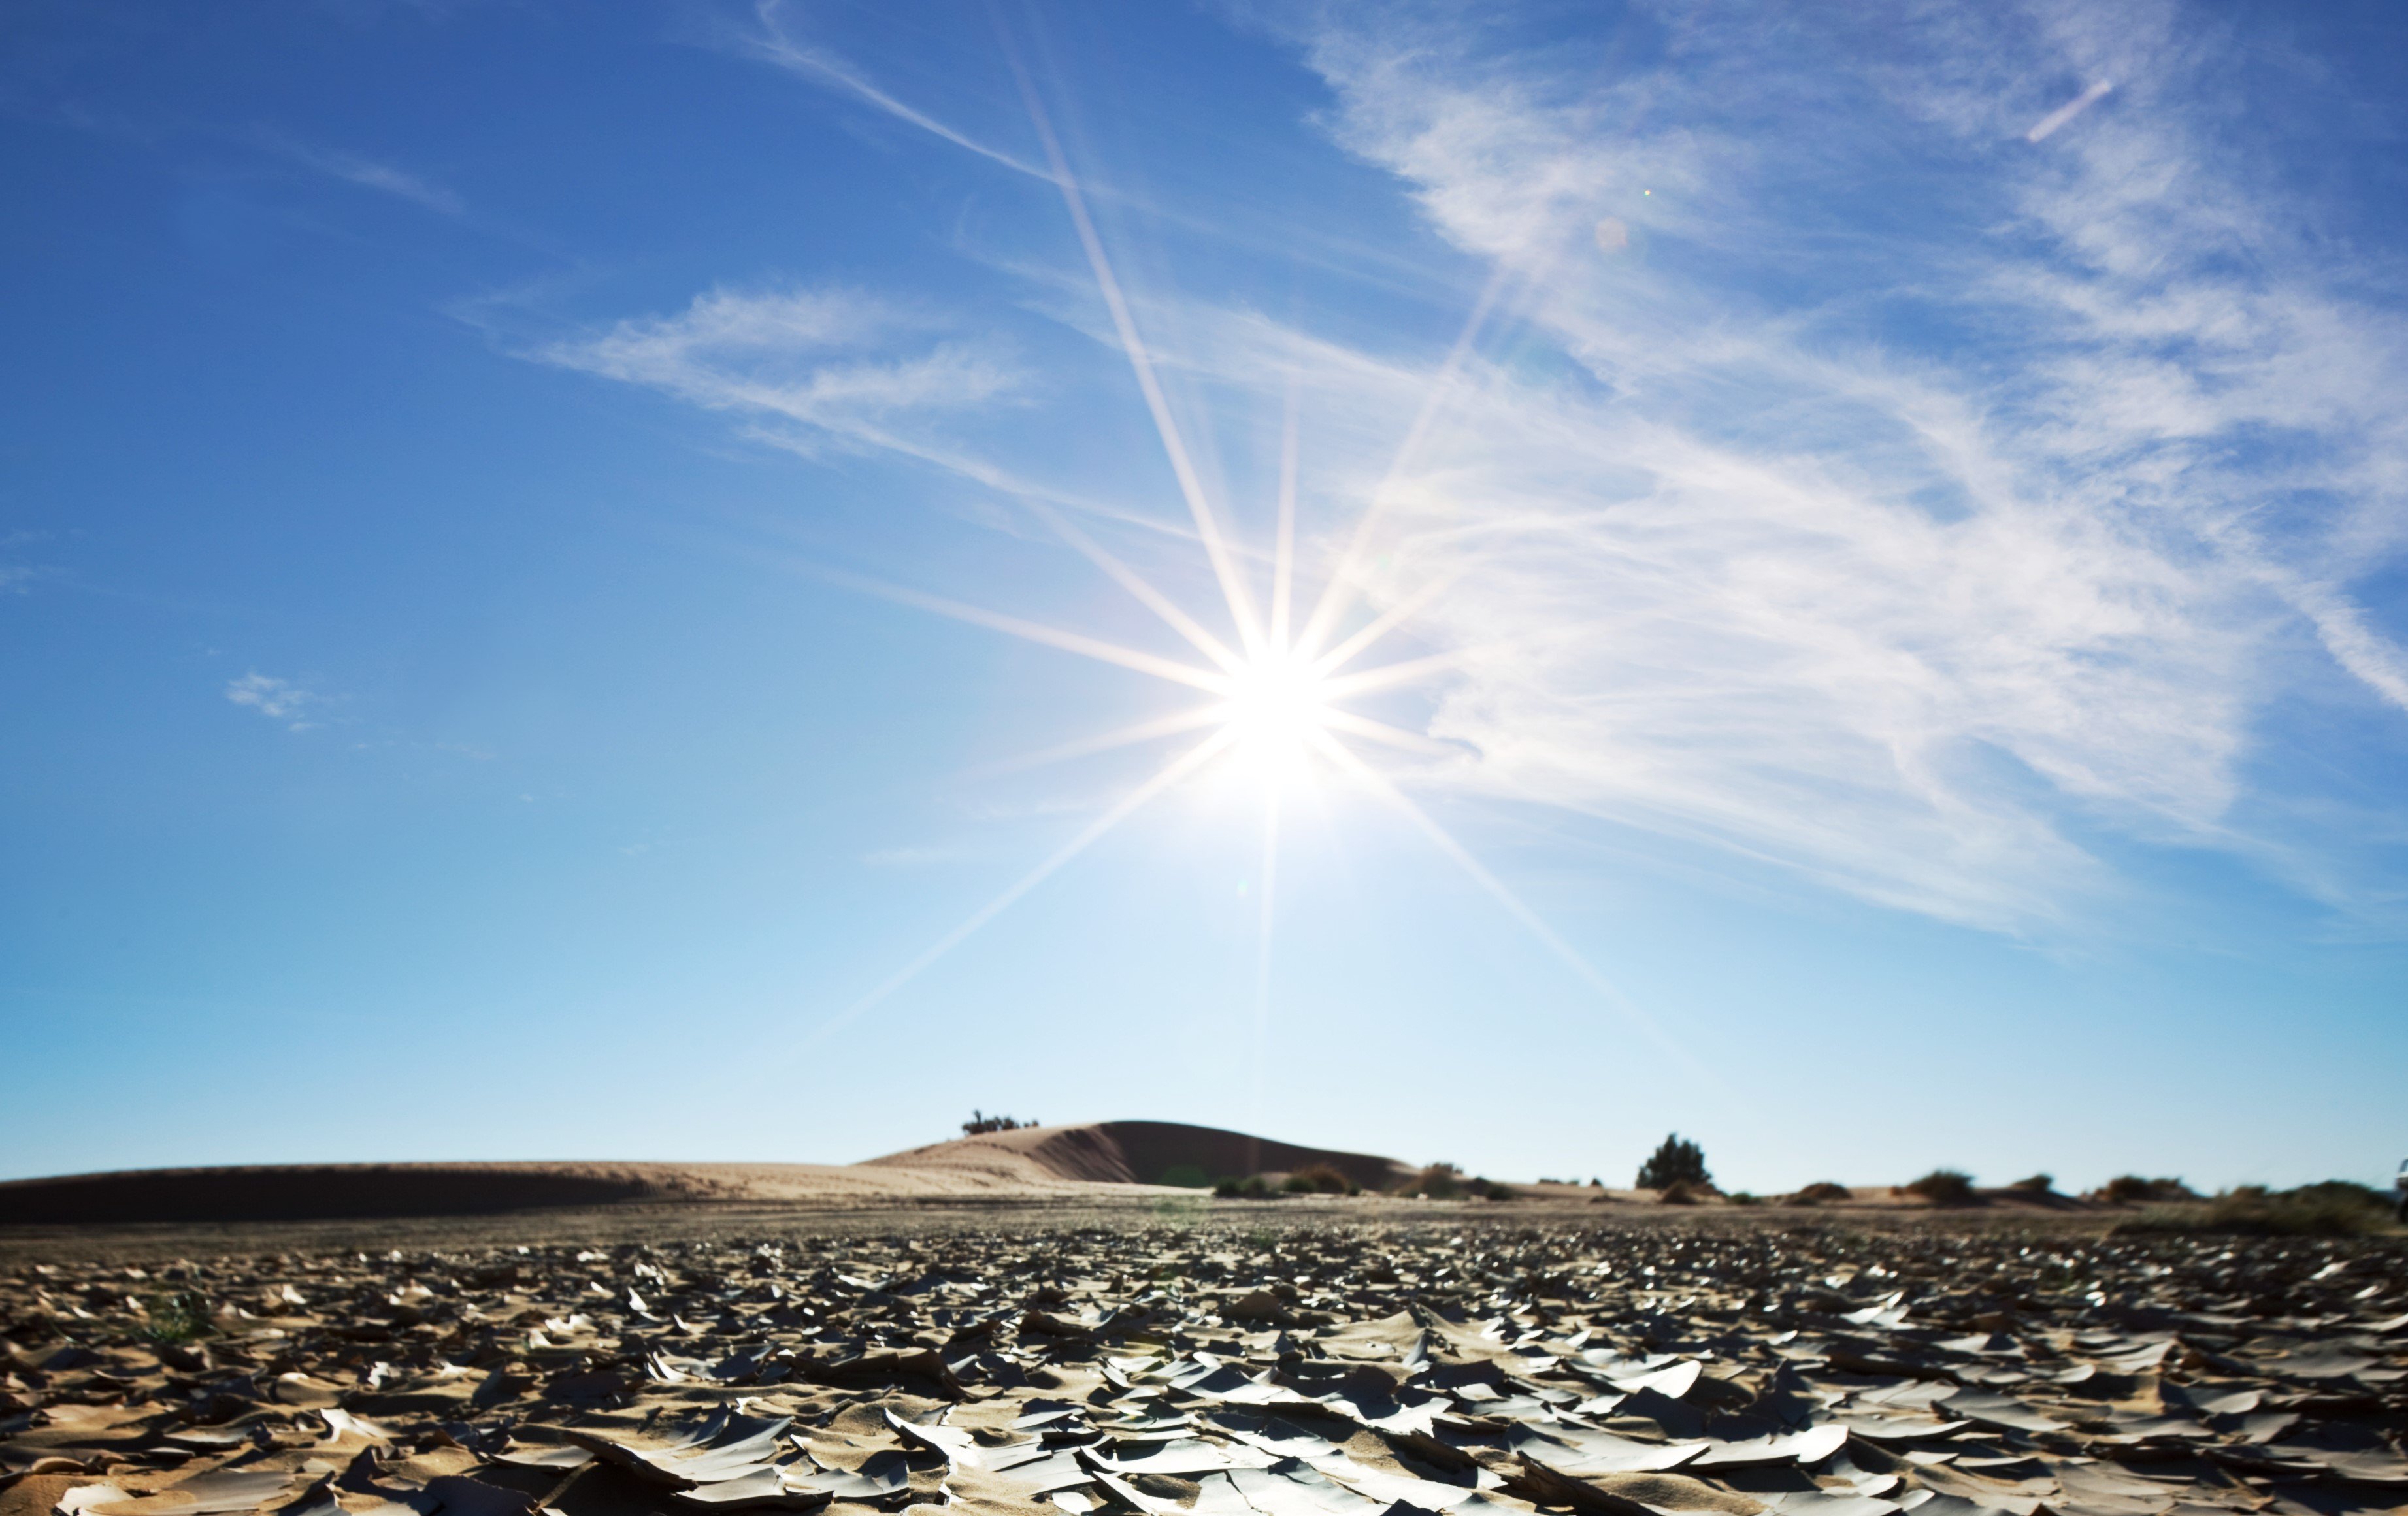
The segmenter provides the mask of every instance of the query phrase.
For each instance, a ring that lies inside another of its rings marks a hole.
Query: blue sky
[[[2216,1184],[2384,1175],[2408,1142],[2394,1080],[2408,1061],[2408,434],[2401,12],[2390,6],[1667,7],[322,4],[31,4],[0,20],[1,234],[0,656],[0,1011],[9,1052],[0,1174],[226,1162],[564,1156],[848,1161],[943,1137],[973,1106],[1054,1120],[1155,1116],[1526,1176],[1627,1177],[1667,1129],[1697,1136],[1729,1186],[1902,1180],[1935,1165],[2088,1184],[2129,1169]]]

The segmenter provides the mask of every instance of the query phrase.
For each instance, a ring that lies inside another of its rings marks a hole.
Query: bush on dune
[[[1977,1197],[1970,1176],[1952,1169],[1935,1169],[1904,1186],[1906,1193],[1919,1196],[1937,1208],[1972,1204]]]
[[[2256,1237],[2348,1237],[2390,1231],[2394,1224],[2394,1203],[2383,1193],[2351,1181],[2330,1180],[2275,1193],[2261,1186],[2243,1186],[2220,1194],[2204,1206],[2153,1207],[2114,1229],[2119,1233],[2203,1233]]]
[[[1819,1181],[1810,1184],[1787,1197],[1789,1205],[1813,1206],[1830,1202],[1843,1202],[1853,1198],[1853,1192],[1846,1186],[1831,1181]]]
[[[2177,1178],[2148,1179],[2138,1175],[2126,1174],[2114,1179],[2087,1197],[2117,1205],[2160,1203],[2193,1202],[2204,1199]]]
[[[1213,1194],[1219,1198],[1261,1199],[1274,1198],[1279,1194],[1261,1175],[1240,1178],[1224,1178],[1213,1186]]]
[[[1313,1164],[1297,1169],[1287,1175],[1282,1188],[1289,1193],[1347,1194],[1356,1188],[1343,1173],[1326,1164]]]
[[[1461,1171],[1455,1165],[1438,1163],[1426,1166],[1402,1187],[1402,1194],[1422,1195],[1431,1199],[1451,1199],[1462,1193],[1464,1183]]]

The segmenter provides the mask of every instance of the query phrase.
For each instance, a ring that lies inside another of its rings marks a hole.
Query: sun
[[[1229,675],[1226,730],[1235,757],[1268,781],[1287,784],[1311,773],[1311,757],[1338,716],[1329,704],[1334,694],[1330,680],[1311,662],[1289,651],[1264,650]]]

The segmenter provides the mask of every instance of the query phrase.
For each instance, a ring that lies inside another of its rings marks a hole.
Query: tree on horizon
[[[1705,1164],[1701,1146],[1671,1133],[1640,1169],[1635,1182],[1638,1189],[1667,1190],[1677,1182],[1700,1187],[1710,1187],[1713,1181]]]

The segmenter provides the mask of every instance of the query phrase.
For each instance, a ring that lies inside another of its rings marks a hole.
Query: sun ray
[[[1274,654],[1288,653],[1293,583],[1297,471],[1300,450],[1300,376],[1291,370],[1284,408],[1274,551],[1273,576],[1268,642]]]
[[[1459,757],[1465,753],[1465,748],[1352,712],[1325,708],[1319,714],[1319,722],[1326,729],[1349,733],[1399,748],[1433,755]]]
[[[1257,949],[1254,990],[1253,1059],[1253,1129],[1260,1130],[1265,1075],[1268,1064],[1267,1044],[1269,1012],[1280,819],[1280,794],[1276,786],[1266,791],[1260,889],[1257,921]]]
[[[1221,702],[1143,722],[968,770],[968,775],[979,776],[1015,772],[1126,747],[1229,721],[1232,707],[1226,702]]]
[[[1328,676],[1320,681],[1326,700],[1338,700],[1389,688],[1431,675],[1458,668],[1475,657],[1497,651],[1501,644],[1492,643],[1462,648],[1377,666],[1352,674]]]
[[[1225,727],[1167,765],[1143,784],[1129,793],[1044,861],[874,989],[823,1023],[803,1039],[802,1046],[809,1046],[836,1032],[896,992],[1131,815],[1210,759],[1233,739]]]
[[[1727,1095],[1730,1093],[1720,1077],[1684,1049],[1488,869],[1434,819],[1392,782],[1327,733],[1316,733],[1313,744],[1331,761],[1404,815],[1439,848],[1564,963],[1579,979],[1612,1006],[1631,1026],[1690,1073]]]
[[[1335,672],[1441,594],[1460,579],[1459,573],[1439,577],[1419,591],[1393,606],[1337,647],[1313,661],[1314,673],[1325,677]]]
[[[1376,523],[1386,508],[1392,484],[1409,465],[1443,404],[1452,394],[1459,372],[1469,354],[1478,336],[1509,280],[1510,262],[1500,262],[1475,303],[1381,481],[1373,489],[1340,558],[1334,565],[1295,646],[1309,657],[1334,630],[1354,593],[1356,566],[1369,550]]]
[[[1244,647],[1250,654],[1260,654],[1264,638],[1244,583],[1235,565],[1137,327],[1131,311],[1032,79],[1013,50],[1010,57],[1032,121],[1125,354],[1133,371]]]
[[[1154,587],[1052,508],[1039,502],[1025,501],[1024,505],[1041,519],[1067,542],[1096,565],[1209,658],[1232,674],[1241,671],[1245,661]]]
[[[830,581],[940,615],[1204,690],[1224,697],[1232,692],[1230,677],[1105,641],[839,570],[810,565],[811,572]]]

